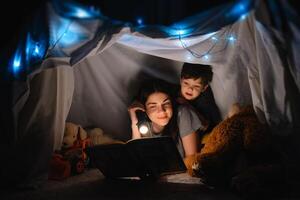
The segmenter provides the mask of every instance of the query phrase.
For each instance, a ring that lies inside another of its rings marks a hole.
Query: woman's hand
[[[144,106],[140,103],[136,101],[134,102],[128,107],[128,111],[131,119],[132,125],[136,125],[138,122],[137,115],[136,117],[136,112],[137,110],[141,110],[145,112]]]
[[[132,139],[136,139],[141,138],[141,135],[139,131],[137,126],[138,120],[136,115],[136,111],[139,110],[141,110],[145,112],[144,106],[140,103],[136,101],[134,102],[128,107],[128,111],[130,116],[131,121],[132,135]]]

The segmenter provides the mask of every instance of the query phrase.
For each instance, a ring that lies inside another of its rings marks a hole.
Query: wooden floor
[[[192,178],[186,173],[166,176],[157,181],[143,181],[135,179],[106,180],[98,169],[88,169],[83,174],[71,177],[62,181],[47,181],[39,189],[15,190],[6,190],[0,187],[0,200],[7,200],[77,200],[81,199],[88,200],[107,200],[128,199],[132,200],[136,199],[141,200],[182,200],[214,200],[218,199],[227,200],[225,199],[236,200],[243,199],[230,191],[220,190],[210,188],[203,184],[199,178]],[[300,200],[300,182],[292,186],[291,191],[285,198],[278,197],[279,200]],[[262,198],[265,199],[274,199],[274,197],[270,198]]]
[[[0,197],[3,200],[18,200],[22,199],[35,200],[58,200],[62,199],[64,200],[69,199],[76,200],[81,199],[96,200],[127,199],[143,199],[148,200],[152,199],[177,200],[181,199],[186,200],[194,200],[199,199],[206,200],[225,199],[236,200],[241,199],[228,191],[215,190],[207,187],[197,178],[190,178],[186,173],[167,176],[156,182],[147,181],[143,181],[135,179],[111,180],[106,180],[98,169],[91,169],[82,174],[71,177],[63,181],[48,181],[40,188],[35,190],[13,191],[5,191]]]

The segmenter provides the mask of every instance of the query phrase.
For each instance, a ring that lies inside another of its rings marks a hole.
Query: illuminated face
[[[167,94],[161,92],[157,92],[152,94],[148,97],[148,98],[145,104],[146,110],[146,112],[150,120],[152,121],[153,129],[159,131],[163,129],[169,122],[173,114],[173,110],[171,100]]]
[[[198,97],[201,93],[202,92],[204,92],[208,86],[209,85],[204,85],[201,79],[201,78],[196,79],[190,78],[184,79],[186,78],[181,78],[181,93],[183,97],[187,100],[193,100]]]

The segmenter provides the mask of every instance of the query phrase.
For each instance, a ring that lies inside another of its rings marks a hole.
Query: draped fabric
[[[62,141],[63,129],[66,121],[70,121],[86,127],[101,127],[105,133],[117,139],[125,140],[130,138],[130,125],[127,108],[139,87],[139,82],[149,76],[163,79],[173,83],[179,83],[180,71],[184,62],[207,64],[211,65],[214,73],[211,87],[217,104],[224,119],[232,103],[238,102],[243,105],[252,104],[261,122],[268,124],[275,136],[292,136],[299,139],[300,109],[300,97],[299,92],[300,84],[299,75],[300,65],[296,54],[300,49],[299,17],[286,6],[283,13],[293,13],[293,17],[285,17],[289,38],[281,30],[274,28],[268,23],[268,19],[275,17],[273,13],[268,12],[262,2],[258,1],[257,7],[253,8],[243,20],[226,21],[226,12],[231,6],[213,10],[208,14],[195,16],[179,23],[193,30],[191,35],[171,34],[169,28],[157,27],[144,27],[138,28],[132,27],[125,23],[112,21],[106,18],[88,19],[68,19],[58,15],[52,7],[48,4],[48,14],[51,42],[47,54],[41,65],[29,74],[26,82],[15,84],[14,89],[15,96],[13,106],[14,128],[13,145],[28,141],[23,138],[31,137],[48,144],[45,151],[30,157],[41,158],[42,154],[49,154],[49,149],[59,149]],[[71,44],[62,44],[63,36],[70,32],[80,35],[79,40]],[[63,31],[57,31],[58,25],[65,27]],[[295,139],[294,143],[299,144],[300,140]]]

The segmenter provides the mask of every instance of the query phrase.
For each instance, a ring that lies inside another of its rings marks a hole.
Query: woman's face
[[[173,112],[172,103],[170,98],[167,94],[160,92],[155,92],[150,95],[147,100],[145,104],[146,110],[146,112],[149,118],[152,122],[154,126],[158,126],[162,127],[166,126],[169,122],[173,114]]]

